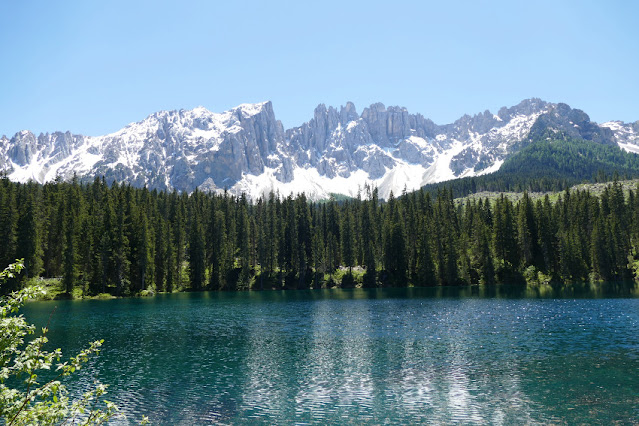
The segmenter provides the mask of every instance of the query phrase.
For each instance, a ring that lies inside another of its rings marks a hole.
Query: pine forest
[[[145,291],[288,289],[365,286],[378,287],[485,284],[552,283],[635,280],[639,255],[639,189],[625,194],[620,183],[611,183],[599,197],[585,191],[564,191],[553,203],[548,196],[534,201],[525,193],[517,203],[504,197],[455,203],[449,190],[441,189],[434,196],[422,190],[380,202],[376,191],[367,187],[357,199],[311,203],[303,194],[283,198],[273,194],[252,202],[241,196],[149,191],[97,178],[91,183],[18,184],[3,178],[0,184],[0,260],[5,265],[20,257],[25,261],[25,278],[61,278],[65,293],[132,295]],[[16,281],[7,290],[22,285]]]

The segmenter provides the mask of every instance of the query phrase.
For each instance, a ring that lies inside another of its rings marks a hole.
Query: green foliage
[[[605,182],[613,180],[613,176],[623,176],[628,179],[639,177],[639,155],[625,152],[616,146],[605,145],[585,140],[570,139],[559,134],[551,134],[531,143],[507,159],[497,172],[477,177],[468,177],[435,184],[426,185],[423,189],[432,194],[443,188],[449,188],[456,198],[484,191],[504,192],[508,191],[525,192],[561,191],[571,186],[584,182]]]
[[[281,198],[272,193],[251,203],[245,197],[197,192],[190,194],[166,193],[114,184],[108,187],[101,179],[87,184],[57,182],[41,186],[0,180],[0,198],[29,212],[30,220],[18,220],[8,207],[0,206],[0,232],[17,243],[26,239],[22,234],[36,238],[25,247],[14,247],[4,253],[30,253],[31,263],[37,271],[29,280],[61,283],[60,290],[50,286],[51,292],[63,292],[65,297],[126,296],[187,290],[232,290],[300,288],[321,288],[342,283],[343,268],[355,278],[348,285],[371,287],[384,286],[522,283],[542,274],[545,281],[562,282],[581,280],[628,281],[636,277],[634,263],[639,257],[639,192],[617,182],[596,189],[596,196],[583,187],[536,198],[526,192],[517,197],[467,198],[463,204],[453,199],[454,189],[444,188],[432,195],[425,189],[380,203],[376,190],[367,187],[360,197],[343,201],[309,202],[303,194]],[[14,277],[0,289],[4,293],[26,285]],[[362,271],[361,280],[354,270]]]
[[[567,138],[560,139],[554,138],[540,140],[531,144],[506,161],[500,169],[500,174],[527,177],[543,176],[547,179],[590,180],[606,175],[611,176],[615,173],[635,176],[639,175],[639,159],[637,155],[625,152],[616,146],[605,145],[585,140],[578,140]]]
[[[107,387],[97,381],[91,390],[85,392],[76,400],[71,399],[64,383],[94,355],[98,353],[103,341],[95,341],[77,355],[64,362],[60,362],[62,355],[61,350],[48,351],[43,348],[47,342],[47,327],[43,328],[39,336],[33,337],[36,327],[28,323],[18,312],[26,300],[36,298],[42,290],[34,285],[12,293],[0,301],[0,418],[8,425],[57,424],[101,424],[114,417],[118,407],[102,398],[106,392]],[[0,285],[19,274],[24,267],[21,260],[0,272]],[[40,379],[43,374],[47,379]]]

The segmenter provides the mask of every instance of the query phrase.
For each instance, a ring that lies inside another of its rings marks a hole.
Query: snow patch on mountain
[[[619,121],[608,121],[610,122],[601,123],[600,126],[612,130],[616,142],[624,151],[635,153],[639,153],[639,121],[632,123],[626,123]]]
[[[11,139],[0,137],[0,167],[12,180],[24,182],[32,180],[42,183],[58,178],[69,179],[75,174],[82,179],[91,179],[96,175],[138,186],[190,192],[197,188],[207,191],[245,193],[253,199],[273,191],[284,195],[303,192],[311,199],[325,198],[334,193],[356,196],[366,185],[379,188],[380,197],[417,189],[423,185],[463,177],[481,175],[497,171],[507,157],[530,142],[532,136],[551,129],[603,143],[615,143],[627,151],[639,153],[639,122],[629,124],[613,121],[597,125],[591,122],[586,114],[563,104],[550,104],[535,98],[493,114],[488,111],[472,116],[466,115],[451,124],[438,125],[418,114],[410,114],[405,108],[373,104],[358,114],[352,102],[338,108],[318,105],[312,119],[298,127],[286,130],[275,117],[271,103],[242,104],[228,111],[216,114],[201,106],[190,110],[160,111],[108,135],[89,137],[60,132],[35,135],[28,131],[17,132]]]

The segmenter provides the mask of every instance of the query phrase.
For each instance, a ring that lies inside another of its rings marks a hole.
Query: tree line
[[[245,196],[196,192],[191,194],[135,188],[127,184],[107,184],[102,177],[91,182],[15,183],[0,178],[0,263],[9,264],[17,258],[24,258],[24,277],[60,277],[67,293],[79,288],[89,295],[104,293],[127,296],[149,288],[155,291],[314,288],[335,286],[417,286],[516,283],[531,282],[634,281],[639,245],[639,188],[625,195],[619,183],[611,183],[599,197],[584,191],[564,191],[554,203],[548,198],[533,200],[525,193],[517,204],[504,197],[456,204],[451,190],[441,189],[434,196],[425,189],[380,201],[376,189],[365,188],[357,198],[339,201],[310,202],[304,194],[282,197],[272,193],[251,203]]]
[[[529,191],[533,192],[562,191],[566,188],[584,182],[611,182],[617,177],[628,179],[639,177],[639,158],[636,154],[625,152],[615,145],[606,145],[586,140],[571,138],[563,134],[547,131],[540,139],[531,142],[513,155],[508,157],[498,171],[486,175],[462,178],[451,181],[426,185],[424,189],[434,195],[443,188],[451,189],[455,198],[483,191],[504,192],[510,191],[517,192]]]

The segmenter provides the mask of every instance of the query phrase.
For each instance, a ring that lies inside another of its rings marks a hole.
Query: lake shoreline
[[[219,293],[247,293],[292,292],[338,290],[356,290],[379,291],[404,289],[429,290],[439,294],[462,292],[478,296],[497,296],[532,297],[546,298],[550,297],[563,298],[569,295],[573,297],[608,297],[612,295],[631,297],[639,297],[639,282],[597,282],[595,283],[583,283],[561,284],[535,283],[495,284],[491,285],[483,284],[452,285],[448,286],[435,285],[431,286],[419,286],[412,284],[405,286],[386,286],[366,287],[362,285],[356,285],[352,287],[343,287],[336,285],[331,287],[283,288],[270,287],[266,288],[226,289],[219,290],[213,289],[196,290],[188,288],[171,292],[160,292],[145,290],[139,293],[119,296],[108,293],[102,293],[92,296],[76,293],[71,295],[62,291],[56,291],[55,285],[41,285],[44,289],[43,295],[28,302],[69,300],[76,301],[151,298],[176,294]],[[39,284],[29,284],[35,286]]]

